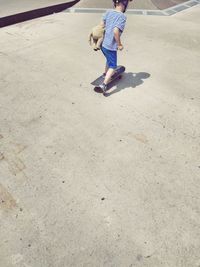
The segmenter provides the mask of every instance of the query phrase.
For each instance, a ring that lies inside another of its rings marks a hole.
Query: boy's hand
[[[118,50],[122,51],[124,48],[122,44],[118,46]]]

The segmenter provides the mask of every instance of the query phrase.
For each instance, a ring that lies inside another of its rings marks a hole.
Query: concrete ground
[[[129,15],[127,27],[123,35],[124,51],[119,54],[119,63],[125,65],[127,69],[122,80],[111,89],[108,97],[95,93],[90,83],[103,71],[104,59],[101,53],[94,53],[87,43],[87,36],[92,26],[100,20],[102,14],[82,14],[62,13],[1,29],[0,34],[0,58],[1,62],[0,83],[0,237],[0,267],[56,267],[81,266],[102,267],[200,267],[200,92],[200,80],[199,76],[200,62],[199,46],[200,42],[200,5],[171,17],[143,16]]]

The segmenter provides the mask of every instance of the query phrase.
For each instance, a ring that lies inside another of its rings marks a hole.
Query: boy
[[[125,27],[126,21],[126,17],[124,14],[128,6],[129,1],[133,1],[131,0],[113,0],[115,9],[114,10],[110,10],[105,13],[103,17],[103,21],[101,23],[102,26],[105,26],[105,34],[101,49],[103,53],[106,58],[105,77],[103,84],[99,85],[102,90],[104,94],[105,93],[110,79],[114,73],[116,68],[117,68],[117,50],[123,50],[123,45],[122,45],[120,37]]]

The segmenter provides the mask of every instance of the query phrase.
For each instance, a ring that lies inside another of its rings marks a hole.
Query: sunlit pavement
[[[81,14],[63,13],[0,29],[0,58],[1,64],[0,81],[0,206],[1,232],[0,267],[22,267],[114,266],[125,267],[183,267],[200,266],[200,199],[200,84],[199,78],[200,60],[199,48],[200,42],[200,7],[197,6],[170,17],[128,15],[127,27],[122,38],[125,48],[119,55],[119,63],[127,67],[123,77],[108,93],[107,97],[94,92],[90,82],[104,71],[104,59],[100,52],[93,52],[87,42],[89,30],[101,20],[101,14]]]

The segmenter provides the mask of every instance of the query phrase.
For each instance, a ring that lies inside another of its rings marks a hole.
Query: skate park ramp
[[[58,0],[41,0],[37,1],[31,0],[0,0],[0,27],[2,27],[21,22],[35,18],[40,17],[54,13],[57,13],[62,11],[72,6],[78,2],[80,0],[62,0],[64,1]]]
[[[127,11],[128,14],[147,15],[170,16],[182,11],[199,4],[200,0],[191,0],[189,1],[181,0],[136,0],[131,2],[130,1],[129,7]],[[105,9],[113,8],[113,4],[112,1],[102,0],[103,1],[83,0],[79,2],[75,6],[67,10],[67,12],[90,13],[100,13],[105,12]]]
[[[135,0],[129,4],[129,8],[132,9],[142,9],[155,10],[160,9],[162,10],[176,5],[181,4],[188,1],[182,0]],[[78,7],[83,8],[111,8],[112,6],[112,1],[104,0],[99,1],[95,0],[82,0],[76,5],[77,9]]]

